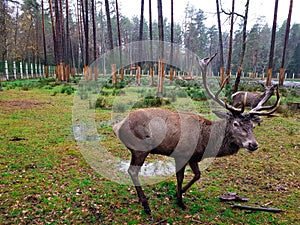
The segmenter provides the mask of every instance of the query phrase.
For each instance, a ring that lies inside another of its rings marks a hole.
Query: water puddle
[[[174,174],[175,172],[175,166],[174,162],[169,161],[165,161],[159,160],[160,161],[151,162],[147,163],[146,161],[141,168],[139,175],[147,177],[162,176],[170,176],[170,174]],[[129,159],[128,161],[123,160],[116,164],[116,168],[120,169],[118,170],[126,174],[129,167],[130,163]]]

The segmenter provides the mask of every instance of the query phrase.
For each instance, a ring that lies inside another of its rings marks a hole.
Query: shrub
[[[117,102],[119,103],[115,103],[113,107],[113,111],[120,112],[125,112],[128,107],[128,104],[127,104],[123,102]]]
[[[104,97],[100,96],[101,97],[98,97],[95,103],[95,106],[93,107],[97,108],[101,108],[102,109],[106,107],[107,103],[106,99]],[[91,103],[90,106],[91,108]]]
[[[170,104],[170,101],[166,99],[161,98],[152,96],[147,96],[134,104],[133,108],[141,108],[154,107],[158,107],[164,105]]]
[[[62,93],[66,93],[68,95],[72,95],[70,94],[74,93],[75,90],[72,86],[66,85],[62,87],[61,92]]]
[[[188,90],[188,94],[191,98],[192,99],[196,101],[208,100],[207,99],[206,95],[204,91],[205,90],[200,89],[196,89],[192,88],[193,89]]]

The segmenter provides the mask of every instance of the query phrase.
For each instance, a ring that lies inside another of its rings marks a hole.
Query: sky
[[[174,20],[178,23],[182,23],[185,16],[184,12],[187,4],[192,5],[197,9],[199,8],[203,10],[207,18],[206,25],[209,27],[213,25],[217,26],[216,7],[216,0],[190,0],[186,1],[182,0],[174,0]],[[263,16],[265,17],[262,23],[267,22],[271,28],[272,25],[274,12],[275,0],[250,0],[249,13],[248,28],[251,28],[255,23],[259,17]],[[119,0],[121,14],[125,15],[130,18],[136,15],[139,17],[140,14],[141,2],[140,0]],[[289,0],[279,0],[278,11],[277,19],[278,27],[282,25],[283,21],[287,19],[288,12],[289,8]],[[300,17],[298,13],[300,8],[300,0],[293,0],[293,8],[292,19],[291,24],[296,23],[300,23]],[[162,0],[163,8],[163,16],[168,18],[170,22],[170,6],[171,0]],[[236,12],[244,15],[244,7],[246,0],[236,0]],[[157,0],[152,0],[152,16],[153,20],[157,20]],[[222,4],[224,10],[229,11],[231,10],[231,0],[219,0]],[[144,10],[145,10],[144,15],[147,21],[149,17],[149,7],[148,0],[143,0],[145,1]],[[225,26],[228,25],[229,21],[224,23]],[[223,16],[223,22],[227,19]]]

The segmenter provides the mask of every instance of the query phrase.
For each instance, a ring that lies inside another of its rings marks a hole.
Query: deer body
[[[240,148],[246,148],[251,151],[257,150],[258,146],[253,134],[253,122],[249,116],[237,115],[236,116],[226,113],[217,112],[218,116],[223,118],[223,120],[211,121],[199,115],[190,113],[179,112],[158,108],[149,108],[145,109],[140,109],[132,112],[122,121],[112,127],[117,136],[132,153],[132,159],[128,171],[131,176],[138,193],[140,199],[146,212],[150,213],[149,205],[138,180],[138,174],[148,154],[159,154],[173,157],[175,160],[177,180],[177,196],[178,204],[183,208],[182,194],[196,181],[200,178],[200,173],[198,164],[203,158],[212,157],[219,157],[236,154]],[[193,179],[186,186],[182,188],[182,183],[184,175],[184,169],[188,163],[195,174]],[[210,149],[207,149],[209,142],[214,143],[223,136],[219,145],[210,144]]]
[[[250,118],[244,117],[240,117],[232,118],[230,122],[225,119],[226,115],[219,112],[219,116],[225,120],[211,121],[199,115],[185,112],[180,112],[159,108],[147,108],[133,111],[123,120],[119,124],[114,125],[113,130],[117,136],[131,152],[138,151],[142,151],[148,153],[170,156],[174,158],[181,157],[188,158],[199,161],[201,160],[206,149],[209,139],[215,139],[224,133],[225,135],[220,149],[217,155],[211,154],[214,156],[222,156],[231,155],[237,152],[239,148],[246,148],[252,150],[256,150],[258,145],[252,132],[253,127],[253,123]],[[233,120],[238,124],[242,121],[244,123],[243,128],[250,131],[245,133],[243,138],[237,138],[236,132],[239,125],[232,126]],[[210,133],[212,129],[219,132]],[[218,129],[220,127],[223,129]]]
[[[262,85],[265,89],[265,91],[261,93],[259,92],[250,92],[240,91],[235,93],[231,96],[233,101],[233,104],[231,104],[235,107],[238,107],[244,104],[244,106],[253,108],[257,106],[260,101],[268,94],[272,95],[274,92],[276,85],[270,86],[266,86]]]

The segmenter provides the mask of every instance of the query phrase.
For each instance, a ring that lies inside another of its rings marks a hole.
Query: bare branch
[[[261,207],[245,206],[247,205],[234,204],[233,207],[234,208],[249,210],[261,211],[272,212],[277,213],[279,212],[283,212],[284,210],[276,208],[271,208]]]

